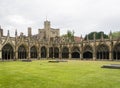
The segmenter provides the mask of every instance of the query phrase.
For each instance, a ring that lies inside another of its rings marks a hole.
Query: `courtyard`
[[[49,64],[48,60],[34,60],[31,62],[14,61],[10,61],[0,62],[0,88],[119,88],[120,86],[120,69],[110,69],[102,68],[100,67],[106,64],[120,64],[120,62],[118,61],[98,61],[74,60],[68,60],[68,62],[50,63]]]

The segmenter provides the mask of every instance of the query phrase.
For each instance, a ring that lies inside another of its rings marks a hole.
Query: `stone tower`
[[[4,36],[3,35],[3,30],[0,25],[0,37]]]
[[[32,29],[31,27],[28,27],[28,36],[31,36],[32,35],[32,31],[31,33]]]
[[[50,21],[46,21],[48,20],[44,21],[44,25],[45,33],[45,38],[48,42],[50,39]]]

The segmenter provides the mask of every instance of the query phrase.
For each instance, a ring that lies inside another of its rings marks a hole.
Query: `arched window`
[[[63,47],[62,52],[62,58],[69,58],[69,51],[68,47]]]
[[[53,58],[53,47],[50,47],[49,50],[49,58]]]
[[[109,59],[109,49],[107,45],[102,44],[98,46],[97,49],[97,59]]]
[[[55,58],[59,58],[59,48],[58,47],[54,47],[54,56]]]
[[[30,57],[33,58],[37,58],[37,50],[35,46],[32,46],[30,49]]]
[[[71,53],[72,51],[71,55],[72,53],[72,58],[80,58],[80,51],[79,47],[73,47]]]
[[[113,49],[113,59],[116,60],[120,60],[120,42],[118,45],[117,43]]]
[[[42,47],[41,48],[41,58],[46,58],[47,54],[47,50],[45,46],[44,46]]]
[[[18,58],[21,59],[26,59],[27,57],[27,53],[25,48],[24,45],[22,45],[18,47]]]
[[[14,59],[14,54],[13,47],[9,44],[7,44],[3,46],[2,51],[2,59],[5,60]]]
[[[86,45],[83,50],[83,58],[88,59],[93,58],[93,50],[91,46],[87,45]]]

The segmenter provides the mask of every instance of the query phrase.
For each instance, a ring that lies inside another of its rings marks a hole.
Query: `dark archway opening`
[[[69,49],[66,47],[64,47],[62,51],[62,58],[69,58]]]
[[[96,56],[97,54],[97,59],[109,59],[109,48],[107,46],[102,44],[103,45],[100,45],[98,46]]]
[[[54,58],[59,58],[59,50],[56,46],[54,49]]]
[[[33,46],[32,48],[31,46],[30,53],[30,57],[35,59],[36,57],[37,59],[37,50],[35,46]]]
[[[53,58],[53,47],[50,47],[49,50],[49,58]]]
[[[26,59],[27,57],[27,53],[25,48],[22,44],[20,47],[19,45],[18,52],[18,58],[21,59]]]
[[[114,51],[113,54],[113,59],[116,60],[120,60],[120,51]]]
[[[14,54],[12,46],[9,44],[7,44],[3,46],[2,51],[2,60],[7,60],[14,59]]]
[[[87,51],[83,53],[83,58],[88,59],[89,59],[93,58],[93,54],[91,52]]]
[[[41,47],[41,58],[46,58],[47,54],[47,50],[46,47],[42,46],[44,47]]]
[[[79,52],[72,52],[72,58],[80,58],[80,56]]]
[[[115,46],[113,50],[113,60],[120,60],[120,44],[119,44],[115,45]]]

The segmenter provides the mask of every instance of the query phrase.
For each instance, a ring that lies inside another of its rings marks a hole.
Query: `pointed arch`
[[[71,54],[73,59],[74,58],[80,58],[80,51],[79,47],[76,46],[72,47],[71,53],[72,52]]]
[[[120,60],[120,43],[119,43],[115,44],[115,45],[113,49],[113,60]]]
[[[62,58],[69,58],[69,48],[67,47],[63,47],[62,50]]]
[[[47,48],[44,46],[42,46],[41,49],[41,58],[46,58],[47,54]]]
[[[97,54],[96,52],[97,59],[109,59],[109,47],[105,44],[101,44],[97,46]]]
[[[51,58],[55,57],[53,58],[59,58],[59,48],[57,47],[50,47],[49,50],[49,57]],[[53,53],[54,53],[54,54],[53,55]]]
[[[49,58],[53,58],[53,47],[50,47],[49,50]]]
[[[30,49],[30,57],[35,59],[36,57],[37,59],[37,48],[34,46],[33,45]]]
[[[92,46],[88,45],[86,45],[83,50],[83,58],[88,59],[94,58],[93,57],[93,50]]]
[[[5,60],[14,59],[14,51],[12,45],[11,46],[8,42],[8,44],[5,44],[2,48],[2,59]]]
[[[27,51],[24,45],[23,44],[19,46],[18,49],[18,58],[21,59],[26,59],[27,57]]]
[[[58,47],[54,47],[54,56],[55,58],[59,58],[59,48]]]

